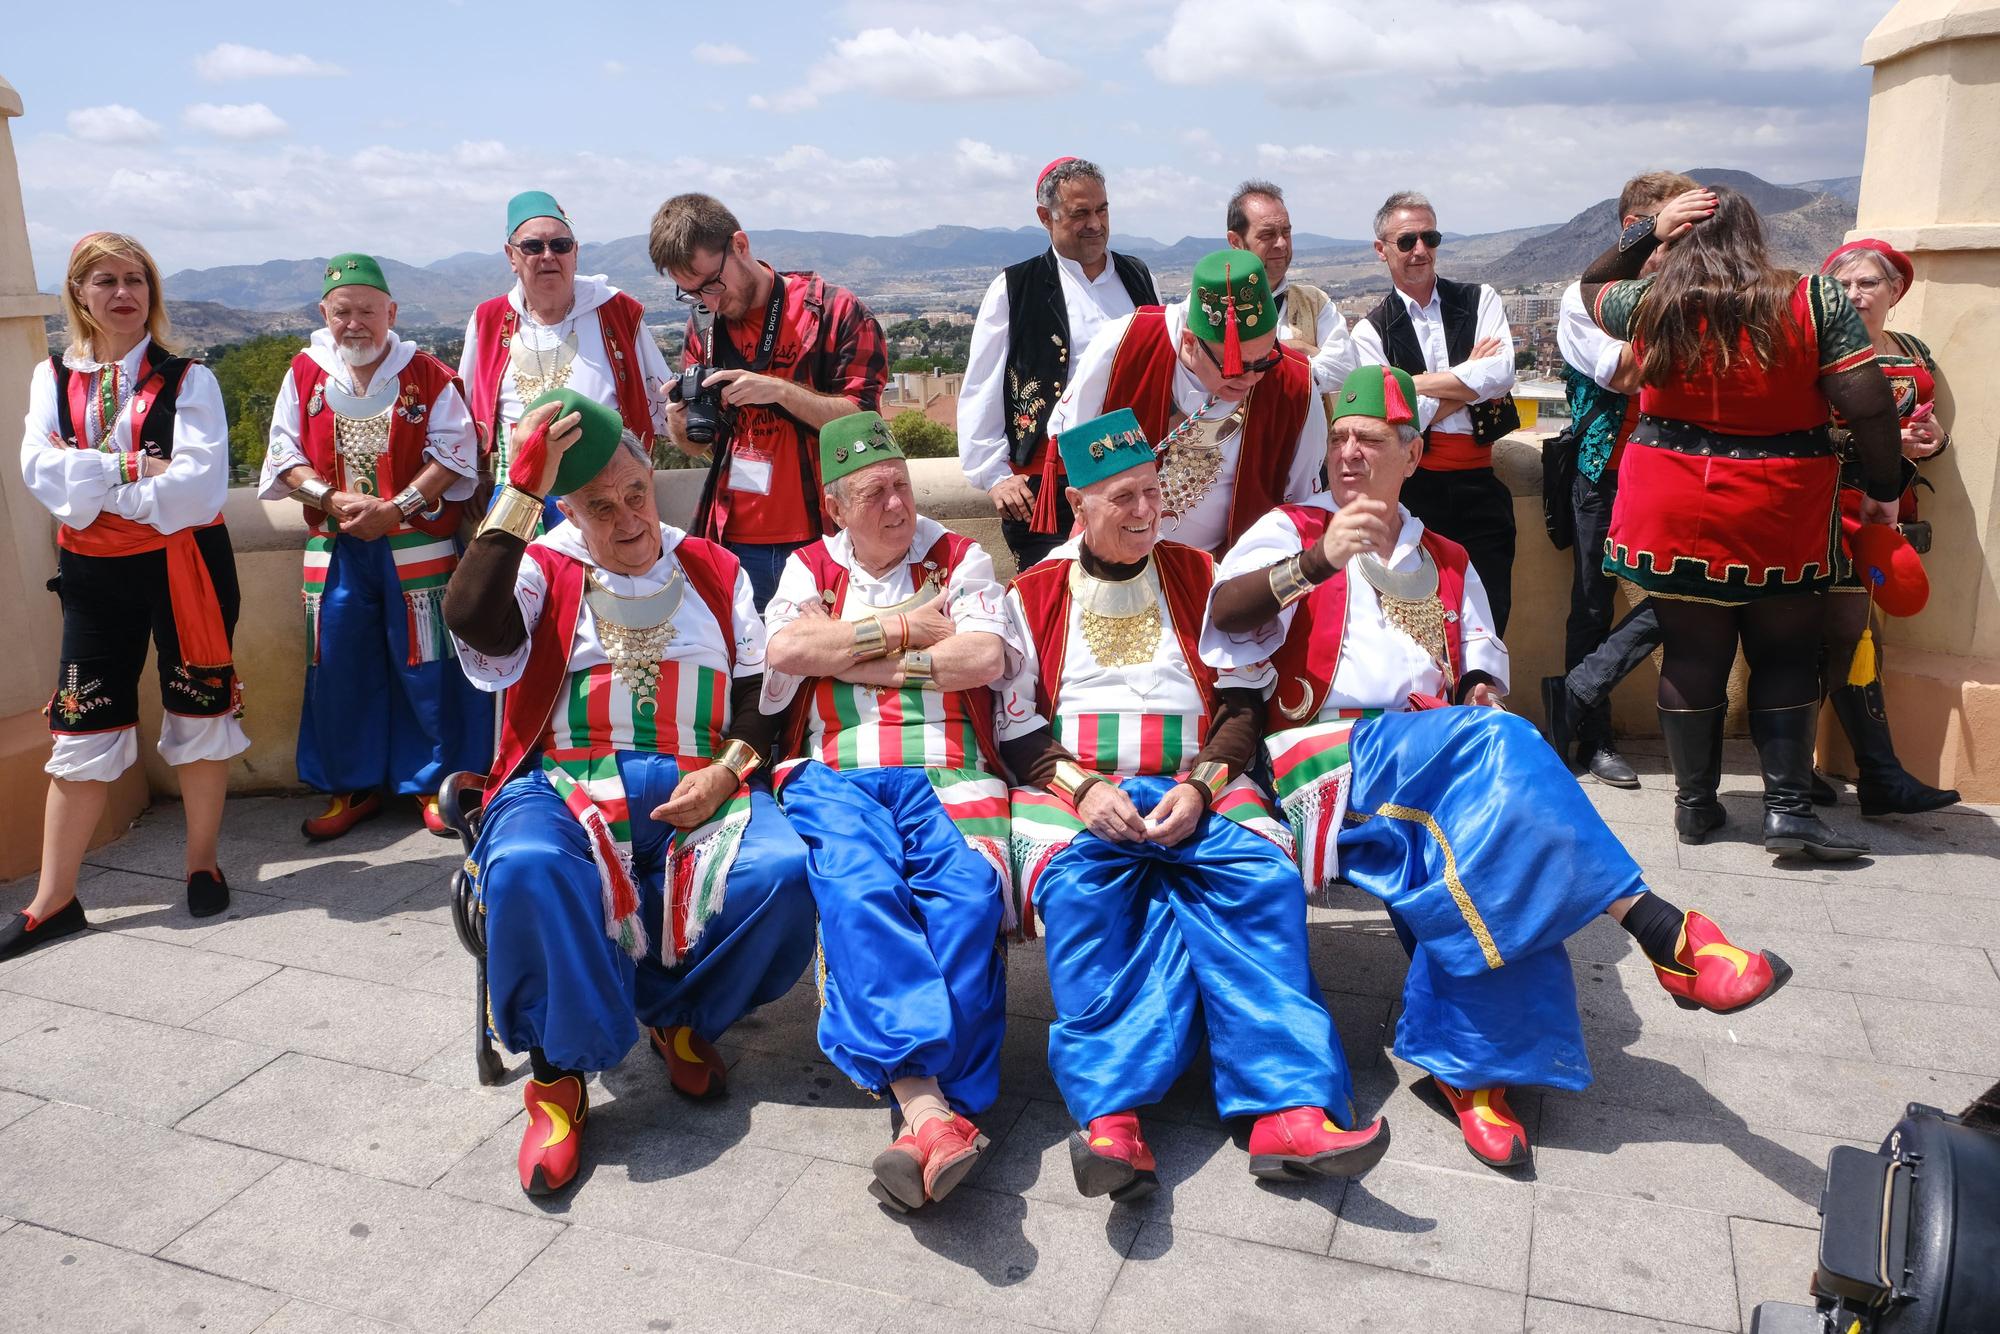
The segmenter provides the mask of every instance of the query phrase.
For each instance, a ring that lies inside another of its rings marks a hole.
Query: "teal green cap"
[[[564,387],[547,392],[525,407],[523,417],[549,402],[559,403],[558,419],[573,412],[581,414],[582,436],[563,454],[551,495],[567,495],[586,485],[602,471],[616,451],[625,428],[617,410],[584,395],[573,388]]]
[[[1155,453],[1132,409],[1119,409],[1061,431],[1057,441],[1069,484],[1079,489],[1142,464],[1156,462]]]
[[[359,253],[345,253],[331,258],[326,267],[323,281],[322,298],[338,287],[352,285],[369,286],[389,295],[390,289],[380,264],[374,257]]]
[[[544,191],[531,190],[519,193],[509,201],[507,219],[507,236],[510,240],[522,224],[537,217],[548,217],[557,219],[568,225],[570,220],[552,195]]]

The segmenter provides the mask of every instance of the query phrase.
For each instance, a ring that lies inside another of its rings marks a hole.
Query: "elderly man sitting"
[[[1217,576],[1201,653],[1211,668],[1241,673],[1264,690],[1274,714],[1267,747],[1308,890],[1340,877],[1382,899],[1411,958],[1394,1051],[1430,1074],[1477,1159],[1500,1168],[1529,1161],[1528,1135],[1506,1102],[1506,1087],[1521,1082],[1581,1090],[1591,1079],[1564,940],[1606,911],[1635,938],[1680,1006],[1729,1013],[1768,998],[1791,974],[1780,959],[1735,948],[1709,918],[1677,908],[1646,889],[1638,868],[1532,725],[1493,706],[1507,688],[1507,651],[1492,627],[1484,588],[1463,547],[1426,529],[1397,499],[1421,452],[1412,379],[1400,370],[1367,365],[1349,374],[1337,396],[1327,463],[1331,497],[1271,511],[1225,556]]]
[[[775,777],[781,807],[806,846],[826,963],[818,1038],[829,1059],[862,1089],[895,1098],[903,1131],[874,1162],[873,1194],[899,1211],[942,1199],[971,1170],[986,1139],[966,1116],[986,1111],[998,1093],[1006,959],[998,943],[1007,892],[1007,791],[995,749],[992,683],[1020,647],[990,560],[977,544],[918,514],[904,457],[879,414],[863,411],[829,422],[818,439],[826,511],[839,530],[789,555],[768,610],[769,659],[760,707],[772,713],[788,710],[805,758],[786,762]]]
[[[1026,786],[1013,794],[1013,847],[1027,908],[1046,924],[1048,973],[1057,1015],[1050,1032],[1050,1067],[1073,1116],[1086,1128],[1070,1142],[1080,1192],[1129,1200],[1157,1184],[1136,1109],[1162,1098],[1207,1036],[1219,1115],[1252,1118],[1249,1170],[1261,1177],[1359,1174],[1387,1149],[1386,1122],[1352,1130],[1351,1077],[1307,958],[1305,903],[1290,862],[1289,836],[1245,777],[1263,714],[1261,697],[1204,667],[1196,650],[1213,565],[1206,553],[1159,539],[1160,469],[1134,414],[1126,409],[1064,429],[1058,440],[1082,534],[1016,580],[1009,601],[1027,640],[1022,661],[1004,683],[1000,732],[1006,764]]]
[[[469,677],[486,690],[506,689],[504,721],[470,871],[485,906],[493,1030],[511,1050],[529,1050],[534,1072],[523,1088],[529,1120],[517,1160],[523,1189],[536,1196],[565,1186],[579,1169],[587,1073],[619,1064],[644,1022],[678,1092],[702,1098],[721,1091],[726,1068],[710,1042],[751,1008],[785,994],[813,956],[813,926],[803,847],[767,794],[744,782],[768,752],[767,729],[755,703],[762,681],[765,634],[734,556],[659,521],[649,459],[612,409],[565,388],[534,405],[518,427],[510,478],[448,587],[445,614]],[[555,493],[566,521],[530,542],[546,494]]]

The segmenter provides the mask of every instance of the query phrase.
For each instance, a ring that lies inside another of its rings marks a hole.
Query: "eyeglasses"
[[[1878,277],[1851,277],[1838,280],[1845,291],[1856,291],[1864,293],[1872,293],[1884,285],[1884,280]]]
[[[690,304],[705,300],[711,296],[720,294],[726,286],[724,278],[731,252],[725,247],[717,268],[712,275],[690,290],[675,286],[675,301]]]
[[[1243,374],[1262,374],[1274,369],[1283,360],[1283,346],[1275,342],[1269,352],[1264,356],[1253,362],[1244,363]],[[1196,341],[1218,372],[1222,371],[1222,362],[1210,344],[1205,340],[1197,338]]]
[[[1441,232],[1433,229],[1416,232],[1407,232],[1399,234],[1395,239],[1395,246],[1401,253],[1410,253],[1413,249],[1420,239],[1427,249],[1434,250],[1440,246],[1443,238]]]
[[[539,256],[545,251],[557,255],[565,255],[570,253],[577,247],[574,237],[560,236],[545,240],[538,238],[530,238],[517,242],[509,242],[510,246],[526,256]]]

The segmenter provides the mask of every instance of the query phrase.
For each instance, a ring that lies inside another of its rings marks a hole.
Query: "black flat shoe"
[[[1623,789],[1636,789],[1640,787],[1640,781],[1635,769],[1618,751],[1608,745],[1598,747],[1590,754],[1587,764],[1588,772],[1601,783]]]
[[[27,912],[18,912],[0,925],[0,960],[17,956],[84,929],[88,924],[79,900],[73,898],[70,902],[47,919],[31,926]]]
[[[218,867],[214,872],[198,871],[189,876],[186,883],[188,910],[193,917],[206,917],[220,914],[228,908],[230,900],[228,886],[222,873]]]

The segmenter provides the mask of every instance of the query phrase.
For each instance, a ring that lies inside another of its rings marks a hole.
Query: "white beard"
[[[350,367],[359,368],[371,365],[383,357],[387,349],[387,339],[372,345],[359,346],[343,340],[337,344],[336,351],[342,363]]]

